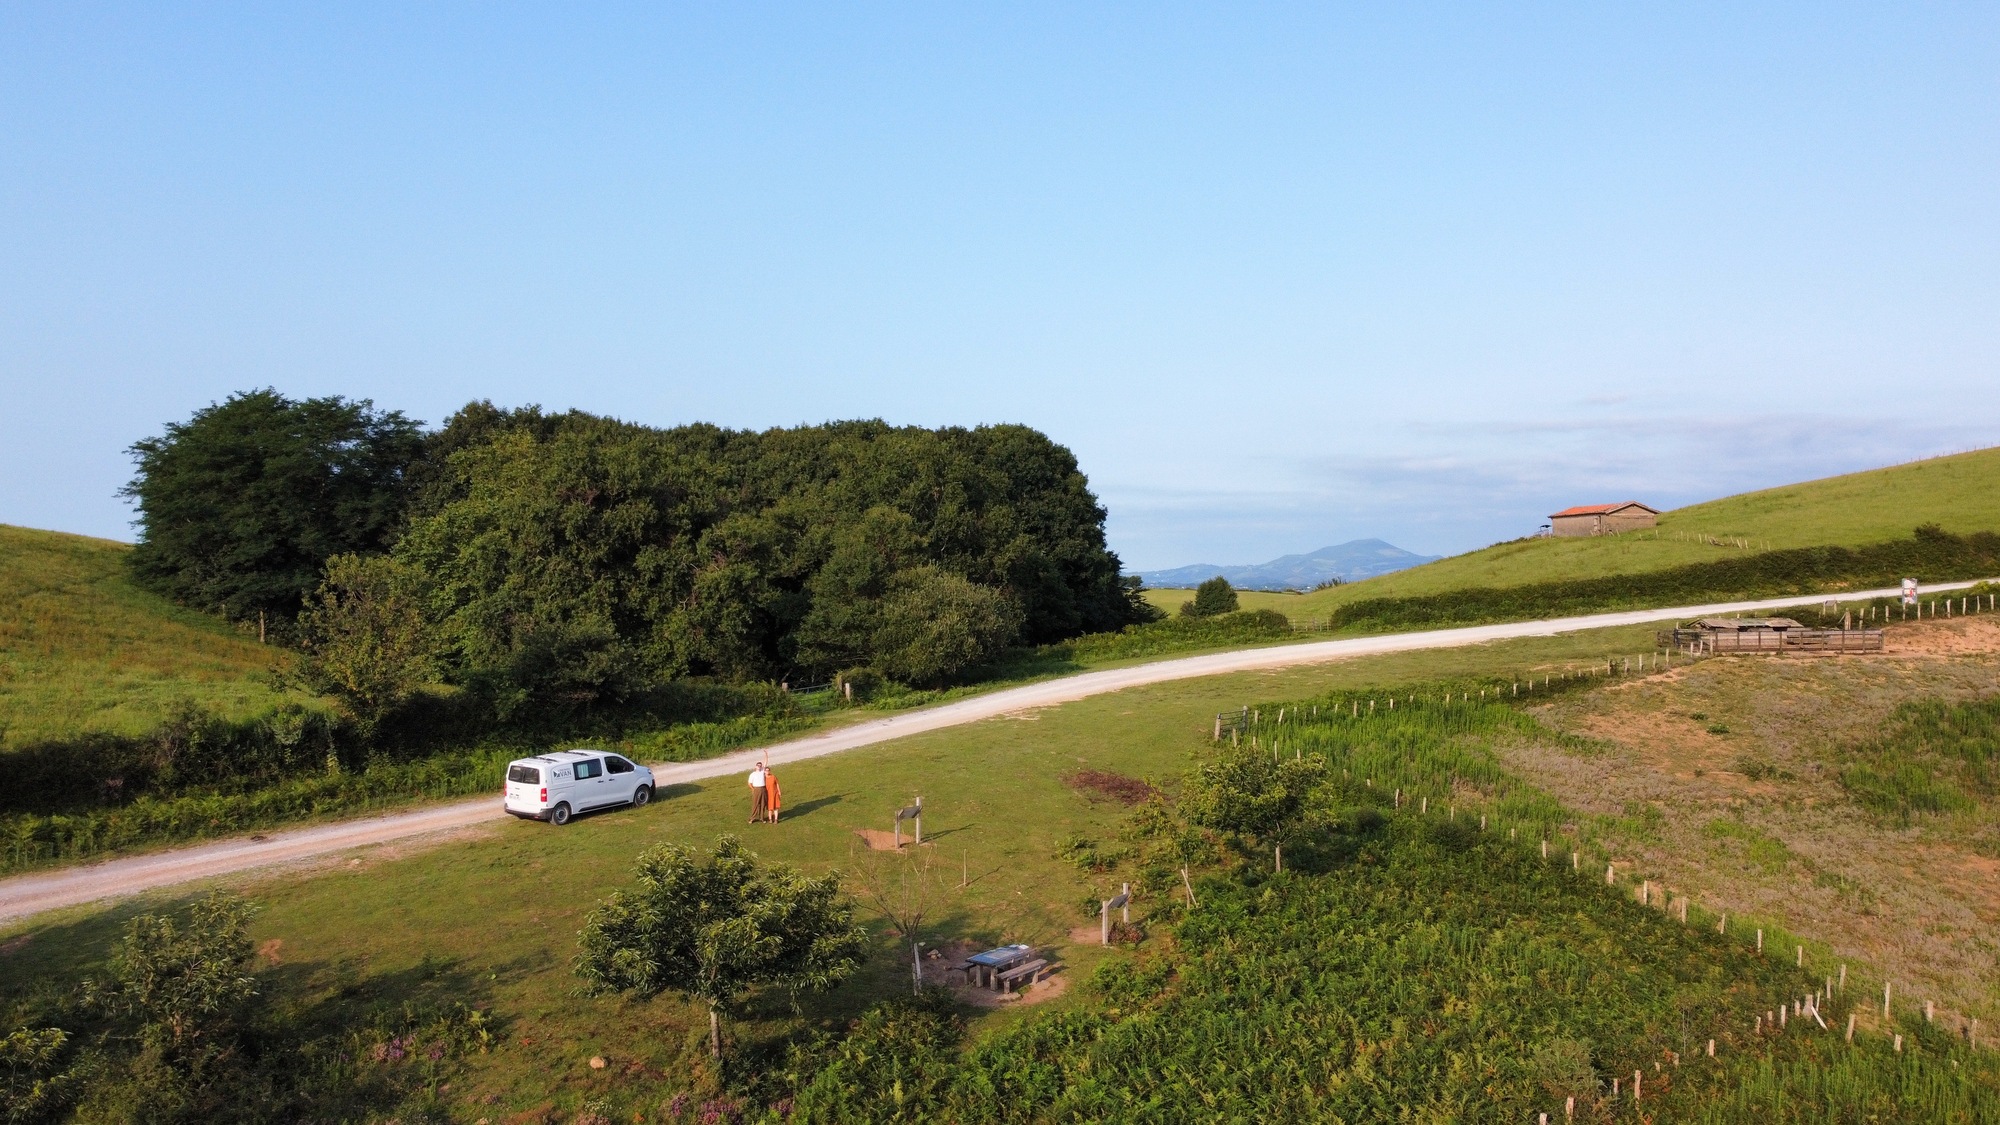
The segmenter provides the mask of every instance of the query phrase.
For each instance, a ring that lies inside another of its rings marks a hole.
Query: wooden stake
[[[1853,1040],[1856,1023],[1856,1014],[1851,1012],[1847,1022],[1845,1034],[1845,1041],[1851,1044]]]
[[[1885,1019],[1889,1017],[1891,1013],[1891,984],[1885,981],[1883,994],[1882,1013]]]
[[[1707,1042],[1706,1055],[1710,1058],[1715,1058],[1715,1040],[1711,1037]]]
[[[1198,902],[1192,888],[1187,867],[1181,867],[1181,873],[1185,888],[1189,898],[1190,908],[1198,906]]]

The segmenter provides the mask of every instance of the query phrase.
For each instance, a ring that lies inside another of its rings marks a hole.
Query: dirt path
[[[1179,658],[1076,675],[1005,690],[702,761],[652,767],[660,787],[746,772],[758,758],[785,764],[1023,711],[1053,706],[1134,687],[1236,672],[1274,669],[1390,653],[1475,645],[1494,641],[1814,604],[1825,600],[1856,601],[1893,596],[1900,590],[1879,590],[1597,614],[1565,618],[1291,644]],[[504,815],[495,796],[429,807],[402,813],[234,839],[0,880],[0,924],[51,910],[340,851],[470,826]],[[1926,594],[1972,586],[1963,582],[1926,586]]]

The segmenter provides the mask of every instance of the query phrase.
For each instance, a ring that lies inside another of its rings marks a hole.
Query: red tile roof
[[[1657,515],[1658,511],[1636,501],[1628,501],[1620,503],[1576,506],[1552,514],[1550,518],[1599,514],[1606,514],[1629,507],[1638,507]]]

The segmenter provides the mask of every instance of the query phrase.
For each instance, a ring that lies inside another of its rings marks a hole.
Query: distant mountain
[[[1258,565],[1228,566],[1201,564],[1139,573],[1147,587],[1164,589],[1189,588],[1219,575],[1228,579],[1236,588],[1261,590],[1308,589],[1335,578],[1348,582],[1393,572],[1436,560],[1439,556],[1421,556],[1378,539],[1363,539],[1328,547],[1305,554],[1289,555]]]

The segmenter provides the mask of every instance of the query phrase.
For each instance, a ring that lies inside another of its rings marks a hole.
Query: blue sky
[[[0,521],[129,538],[126,445],[239,388],[366,397],[435,423],[469,398],[587,409],[660,425],[702,420],[746,428],[871,416],[924,425],[1024,421],[1074,448],[1109,510],[1112,542],[1133,568],[1251,561],[1366,535],[1441,554],[1529,532],[1554,506],[1635,497],[1661,506],[2000,441],[2000,9],[1989,5],[1087,6],[118,5],[14,3],[0,9]]]

